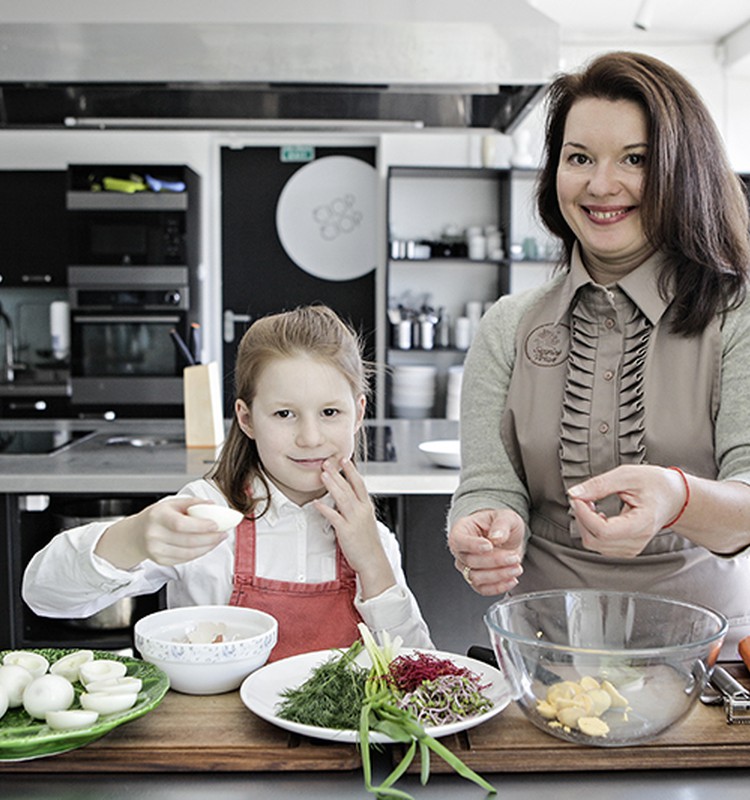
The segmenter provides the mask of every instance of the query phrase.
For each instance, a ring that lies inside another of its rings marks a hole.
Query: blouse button
[[[614,375],[614,371],[608,369],[604,371],[603,376],[605,380],[606,381],[610,381],[613,379]]]
[[[601,434],[605,434],[609,432],[610,427],[608,423],[604,422],[600,423],[600,424],[598,429]]]
[[[604,321],[605,327],[609,330],[610,330],[614,328],[616,323],[614,319],[610,317],[611,318],[606,318],[605,323]]]

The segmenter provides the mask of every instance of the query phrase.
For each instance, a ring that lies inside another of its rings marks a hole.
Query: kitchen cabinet
[[[65,202],[66,172],[41,170],[0,170],[0,240],[2,247],[0,254],[0,287],[66,286],[66,217]]]
[[[437,417],[445,414],[448,373],[452,367],[461,365],[479,320],[486,307],[503,294],[530,287],[547,278],[551,270],[552,249],[535,216],[533,191],[536,170],[393,166],[388,173],[387,188],[388,259],[386,277],[390,331],[386,362],[389,367],[430,364],[437,367],[436,398],[432,413]],[[394,412],[393,403],[388,403],[388,412]],[[386,393],[392,397],[392,385]]]

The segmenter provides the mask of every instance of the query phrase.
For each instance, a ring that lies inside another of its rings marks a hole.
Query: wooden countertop
[[[357,746],[310,739],[289,733],[258,718],[243,705],[238,692],[206,697],[183,695],[170,691],[155,711],[111,731],[107,736],[69,753],[27,761],[0,762],[0,773],[86,772],[91,773],[343,771],[360,769],[361,763]],[[680,725],[652,742],[632,747],[587,747],[564,742],[533,727],[514,704],[493,719],[473,729],[441,740],[469,766],[481,773],[651,770],[668,770],[685,768],[750,767],[750,724],[728,724],[722,706],[705,706],[699,703]],[[432,773],[451,772],[450,768],[436,756],[431,763]]]

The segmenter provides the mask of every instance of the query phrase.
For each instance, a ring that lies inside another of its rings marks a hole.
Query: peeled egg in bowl
[[[68,709],[73,702],[75,694],[72,683],[61,676],[48,673],[32,680],[23,692],[23,707],[30,716],[39,719],[45,719],[46,713],[50,711],[56,711]]]
[[[225,531],[237,526],[245,516],[239,510],[212,504],[198,504],[190,506],[187,510],[187,514],[195,518],[208,519],[215,522],[219,531]]]

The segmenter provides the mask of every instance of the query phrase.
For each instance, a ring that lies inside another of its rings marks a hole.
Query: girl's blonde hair
[[[371,370],[362,357],[362,343],[356,332],[328,307],[323,305],[311,305],[263,317],[254,322],[243,336],[238,346],[235,369],[235,399],[242,399],[250,409],[257,392],[258,382],[266,366],[274,360],[306,355],[337,369],[348,381],[354,397],[369,395]],[[269,488],[262,471],[256,443],[243,432],[234,416],[219,458],[208,475],[223,492],[230,505],[244,512],[262,516],[255,511],[261,502],[267,503]],[[250,497],[246,489],[258,477],[266,488],[266,497]],[[357,449],[362,454],[361,428],[358,436]]]

